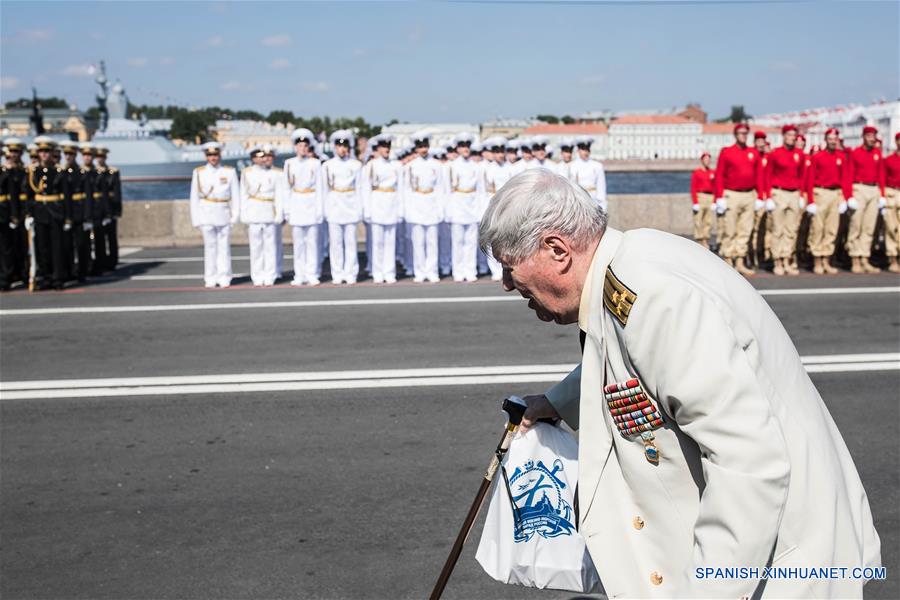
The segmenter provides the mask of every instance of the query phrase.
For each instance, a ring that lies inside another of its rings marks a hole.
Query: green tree
[[[751,117],[751,115],[747,114],[743,105],[733,105],[729,116],[725,118],[719,119],[715,122],[723,123],[724,122],[732,122],[736,123],[748,121]]]
[[[265,120],[264,116],[260,113],[256,111],[250,110],[239,110],[234,113],[234,118],[238,120],[252,120],[261,121]]]
[[[544,114],[546,115],[537,115],[536,118],[538,120],[550,124],[559,124],[559,118],[553,115]]]
[[[576,123],[575,122],[575,120],[572,116],[568,115],[564,115],[561,119],[562,123],[567,125]]]
[[[271,124],[274,125],[279,122],[284,124],[293,123],[297,120],[293,112],[285,110],[274,110],[266,117],[266,121]]]
[[[201,143],[208,141],[212,137],[209,129],[215,122],[215,116],[207,112],[199,111],[183,111],[174,115],[170,134],[173,139],[178,139],[193,143],[198,137]]]
[[[53,109],[68,108],[69,106],[68,102],[63,98],[55,97],[48,97],[44,98],[38,98],[38,102],[43,109]],[[23,97],[16,100],[5,102],[5,108],[32,108],[32,99]]]

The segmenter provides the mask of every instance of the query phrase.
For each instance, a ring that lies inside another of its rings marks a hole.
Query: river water
[[[683,171],[661,172],[607,172],[607,186],[609,194],[664,194],[689,193],[690,172]],[[177,182],[126,182],[122,183],[124,199],[136,201],[188,199],[190,186],[188,181]]]

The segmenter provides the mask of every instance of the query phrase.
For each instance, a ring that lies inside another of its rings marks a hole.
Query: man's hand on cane
[[[532,395],[523,397],[522,400],[526,403],[527,407],[525,411],[519,428],[521,432],[526,432],[538,421],[542,419],[548,419],[557,420],[561,417],[545,395],[540,395]]]

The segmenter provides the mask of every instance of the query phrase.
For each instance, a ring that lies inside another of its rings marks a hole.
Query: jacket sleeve
[[[191,219],[193,227],[198,227],[200,210],[199,185],[199,173],[197,169],[195,169],[192,174],[189,200]]]
[[[728,148],[726,147],[721,150],[717,160],[715,179],[715,201],[723,197],[724,191],[724,180],[725,164],[727,160]]]
[[[563,419],[573,430],[577,430],[579,425],[581,371],[582,365],[580,364],[561,381],[545,392],[547,398]]]
[[[816,162],[814,156],[810,156],[807,160],[807,166],[804,179],[805,183],[805,190],[807,194],[807,204],[814,204],[814,192],[815,176]]]
[[[842,166],[841,179],[844,198],[846,200],[853,196],[853,188],[855,165],[854,152],[845,153],[845,159]]]
[[[236,169],[231,170],[230,193],[231,198],[230,207],[230,215],[232,220],[236,221],[240,218],[241,198],[241,193]]]
[[[698,171],[694,170],[696,171],[692,172],[690,183],[690,192],[691,200],[693,205],[699,204],[697,195],[698,177]]]
[[[117,218],[121,218],[123,209],[122,201],[121,180],[120,172],[117,170],[112,174],[111,181],[110,197],[112,205],[111,208],[113,216]]]
[[[677,585],[674,597],[750,597],[759,582],[755,580],[697,580],[695,568],[713,565],[737,565],[764,568],[774,548],[787,499],[791,468],[785,437],[769,401],[778,392],[756,367],[759,340],[745,339],[748,334],[740,334],[730,307],[722,306],[708,294],[688,283],[674,278],[637,300],[629,320],[645,328],[629,326],[625,331],[627,353],[643,381],[669,417],[698,445],[705,483],[693,529],[693,553]]]

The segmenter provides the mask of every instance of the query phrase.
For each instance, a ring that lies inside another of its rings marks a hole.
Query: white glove
[[[798,208],[801,210],[803,210],[806,206],[804,198],[800,197],[798,200]]]
[[[202,225],[201,224],[200,229],[205,232],[209,232],[213,231],[214,227],[215,226],[209,225]]]
[[[13,230],[17,229],[18,225],[18,223],[16,222],[10,221],[8,225],[11,230]]]
[[[878,202],[879,206],[879,208],[883,209],[887,206],[887,202],[885,197],[880,197]]]
[[[848,209],[848,202],[844,201],[841,201],[839,205],[838,210],[839,214],[842,215],[846,213]]]
[[[694,213],[698,213],[700,208],[698,204],[693,204],[692,207],[692,209]]]
[[[811,215],[815,215],[817,212],[817,206],[813,203],[811,203],[806,206],[806,212],[810,214]]]
[[[755,201],[755,211],[758,211],[764,208],[766,204],[764,200],[757,198]]]
[[[71,230],[72,228],[72,223],[70,222],[65,222],[63,226],[63,231],[67,232]]]
[[[93,227],[93,223],[88,221],[87,221],[83,223],[83,230],[87,232],[88,231],[92,231]]]
[[[858,203],[856,199],[852,197],[846,201],[847,208],[850,210],[854,210],[854,211],[858,209]],[[841,211],[841,214],[846,211],[846,209],[843,211]]]
[[[105,218],[101,221],[101,225],[105,227],[106,226],[107,226],[111,223],[111,219],[109,218]]]
[[[879,214],[883,216],[884,216],[886,212],[886,208],[882,207],[883,208],[879,208]]]
[[[718,198],[715,202],[716,207],[718,215],[724,214],[727,209],[727,204],[724,198]]]
[[[232,225],[236,225],[238,223],[239,219],[238,215],[235,215],[231,217],[229,222],[231,226]]]
[[[34,226],[34,218],[30,216],[29,216],[25,218],[25,228],[29,230],[33,230]]]
[[[776,206],[773,200],[772,199],[768,199],[765,204],[765,205],[767,212],[772,212],[775,210]]]

